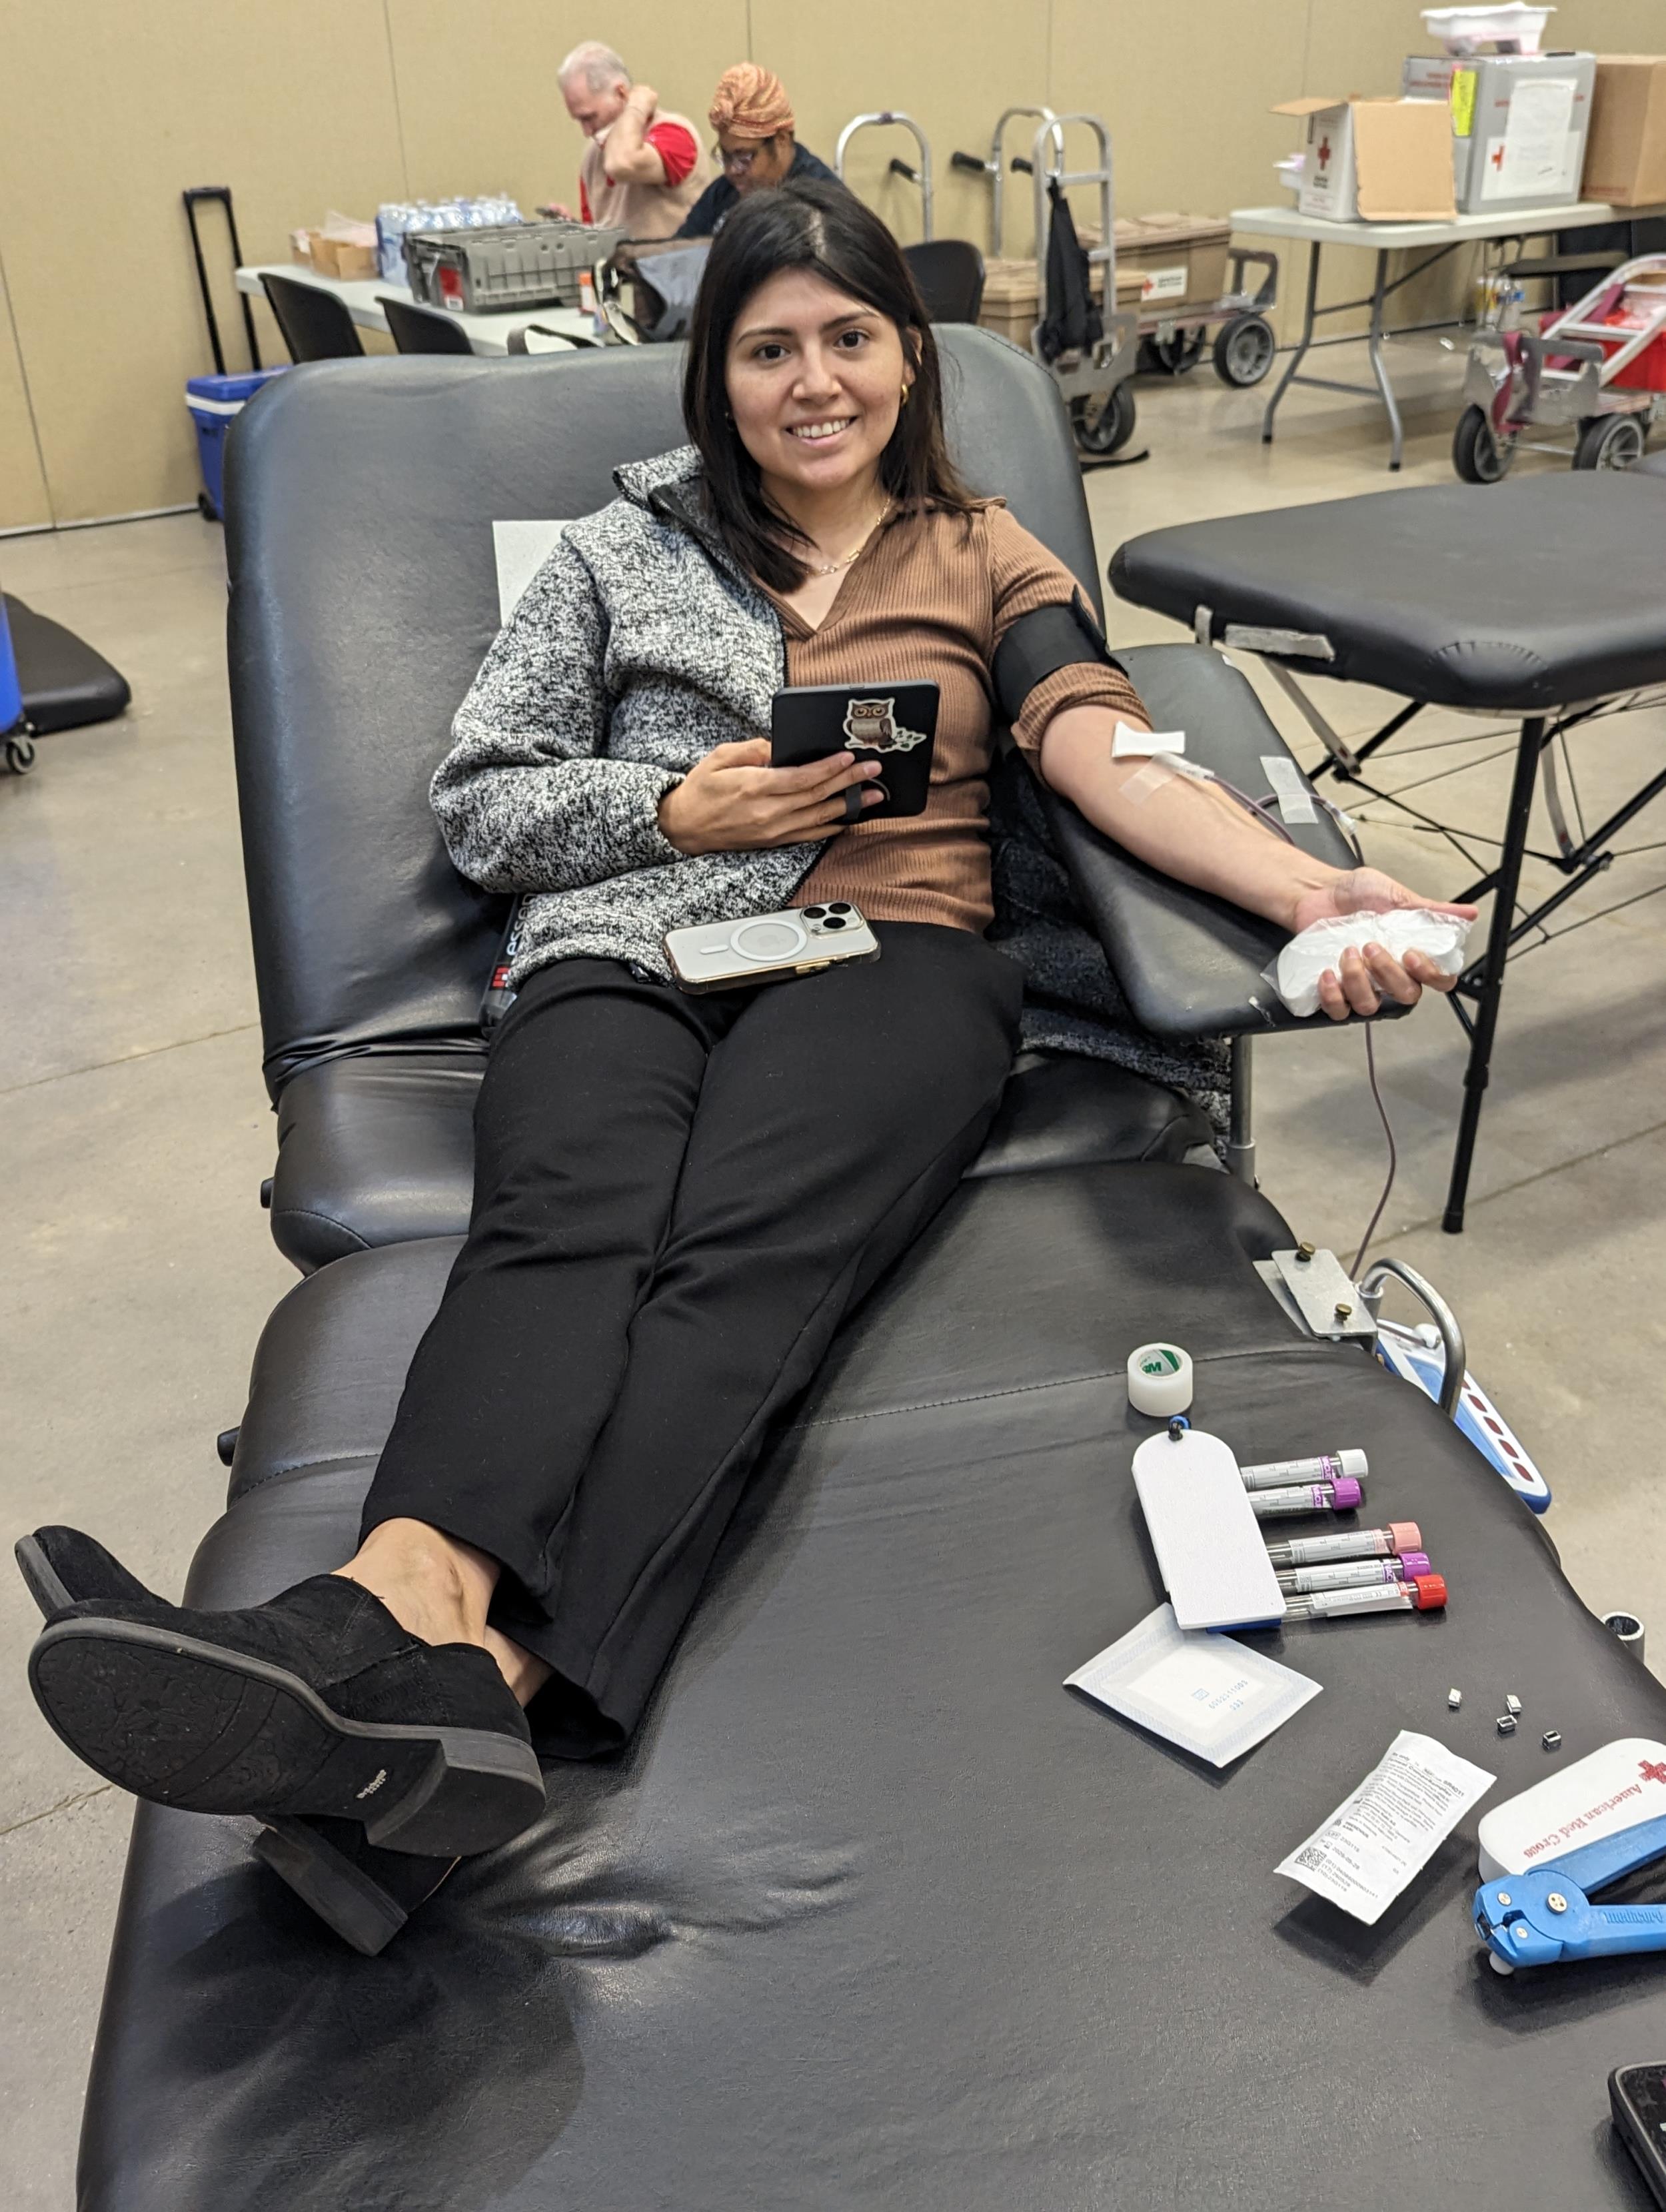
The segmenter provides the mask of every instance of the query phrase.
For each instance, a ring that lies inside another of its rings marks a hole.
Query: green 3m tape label
[[[1175,1352],[1167,1348],[1161,1348],[1146,1356],[1141,1362],[1140,1372],[1157,1378],[1180,1372],[1180,1358]]]

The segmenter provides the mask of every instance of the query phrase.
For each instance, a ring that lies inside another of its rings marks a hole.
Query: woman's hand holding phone
[[[770,741],[761,738],[720,744],[711,749],[660,802],[659,823],[663,835],[678,851],[690,855],[717,851],[765,849],[830,837],[857,817],[848,811],[846,793],[856,792],[861,811],[883,803],[883,793],[871,787],[881,773],[879,761],[860,761],[844,751],[794,767],[772,767]]]

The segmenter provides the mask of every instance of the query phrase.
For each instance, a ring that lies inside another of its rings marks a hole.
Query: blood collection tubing
[[[1364,1495],[1357,1480],[1344,1478],[1335,1483],[1320,1483],[1248,1492],[1250,1502],[1257,1520],[1328,1511],[1344,1511],[1358,1509]]]
[[[1428,1574],[1432,1570],[1427,1555],[1420,1552],[1387,1559],[1355,1561],[1286,1571],[1277,1576],[1280,1589],[1286,1596],[1334,1589],[1382,1585]]]
[[[1272,1544],[1268,1548],[1269,1560],[1275,1568],[1291,1568],[1351,1559],[1403,1556],[1422,1549],[1422,1537],[1417,1522],[1402,1521],[1376,1528],[1359,1528]]]
[[[1285,1619],[1322,1619],[1380,1611],[1438,1609],[1446,1604],[1447,1590],[1444,1577],[1436,1573],[1372,1589],[1341,1589],[1295,1597],[1288,1601]]]
[[[1368,1472],[1367,1455],[1362,1450],[1350,1449],[1308,1458],[1263,1464],[1240,1468],[1241,1478],[1247,1490],[1262,1490],[1309,1482],[1333,1482],[1343,1478],[1363,1481]]]

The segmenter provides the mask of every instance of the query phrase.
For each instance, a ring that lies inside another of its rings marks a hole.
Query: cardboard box
[[[1596,73],[1596,57],[1588,53],[1411,57],[1404,63],[1402,89],[1408,97],[1444,101],[1450,118],[1455,196],[1458,213],[1481,213],[1566,204],[1579,199]]]
[[[1427,100],[1307,98],[1280,104],[1272,112],[1305,119],[1305,154],[1298,202],[1300,213],[1337,221],[1438,221],[1456,214],[1450,126],[1446,106]]]
[[[374,277],[378,272],[374,249],[328,238],[316,230],[307,233],[311,264],[318,274],[342,279],[366,279]]]
[[[1666,57],[1596,56],[1596,76],[1582,191],[1586,198],[1630,207],[1666,203]]]
[[[1161,213],[1116,221],[1116,240],[1119,299],[1125,295],[1125,276],[1140,277],[1139,306],[1142,315],[1176,313],[1213,304],[1225,292],[1231,224],[1219,219],[1176,213]]]

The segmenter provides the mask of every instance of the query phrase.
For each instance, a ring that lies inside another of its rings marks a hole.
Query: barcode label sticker
[[[1379,1763],[1343,1803],[1277,1867],[1276,1873],[1296,1880],[1367,1925],[1374,1924],[1432,1855],[1438,1846],[1493,1784],[1495,1776],[1462,1759],[1431,1737],[1402,1729]]]

